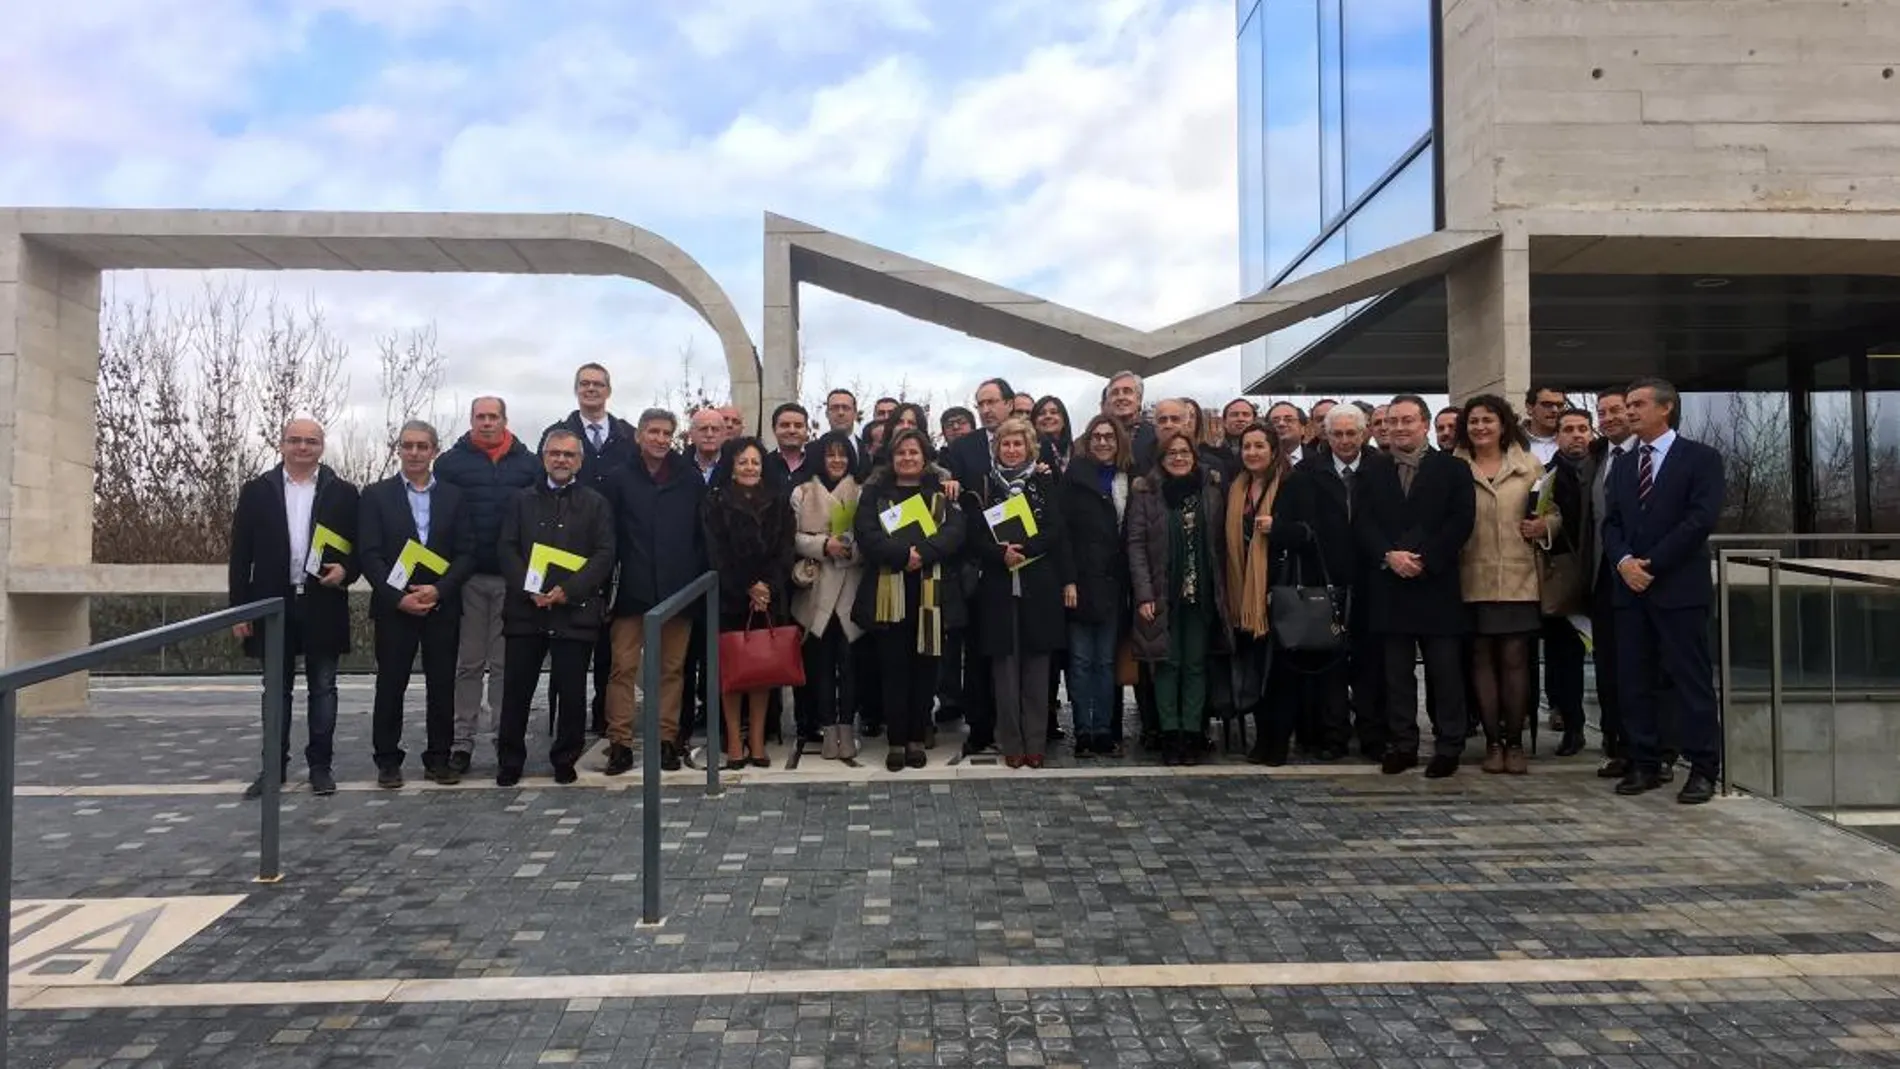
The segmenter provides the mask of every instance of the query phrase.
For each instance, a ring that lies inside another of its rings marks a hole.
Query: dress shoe
[[[901,772],[905,767],[905,750],[900,746],[891,746],[887,752],[886,763],[887,770],[891,772]]]
[[[1674,776],[1674,768],[1673,761],[1661,764],[1656,773],[1659,784],[1667,784],[1673,782]]]
[[[906,767],[914,769],[926,767],[927,761],[927,754],[924,748],[914,744],[906,748],[905,755],[905,763]]]
[[[772,761],[769,756],[761,755],[754,755],[748,758],[748,766],[756,768],[770,768],[772,765]]]
[[[681,767],[681,760],[679,749],[676,744],[670,741],[662,741],[661,746],[661,767],[663,771],[678,771]]]
[[[261,773],[244,789],[243,796],[244,800],[258,800],[264,792],[264,777]],[[283,787],[287,782],[287,769],[284,776],[280,776],[280,794]]]
[[[1625,775],[1629,767],[1629,763],[1626,759],[1618,757],[1613,757],[1605,759],[1597,770],[1596,775],[1601,778],[1619,779]]]
[[[1575,730],[1566,729],[1555,752],[1557,757],[1568,757],[1581,753],[1585,746],[1585,735],[1579,727]]]
[[[1337,747],[1331,746],[1322,746],[1313,754],[1317,761],[1325,763],[1336,762],[1345,756],[1345,751]]]
[[[1486,748],[1486,755],[1481,765],[1481,771],[1488,774],[1497,774],[1505,772],[1505,756],[1503,744],[1496,742],[1489,742]]]
[[[498,787],[508,788],[518,786],[522,777],[521,770],[503,769],[497,773],[496,782]]]
[[[603,772],[606,776],[617,776],[622,775],[631,770],[634,764],[634,755],[630,747],[617,743],[609,744],[607,756],[608,760]]]
[[[1395,752],[1388,752],[1382,759],[1382,773],[1388,775],[1400,774],[1417,767],[1418,763],[1417,755]]]
[[[1658,788],[1662,782],[1658,774],[1653,770],[1646,771],[1634,765],[1630,765],[1614,788],[1616,795],[1631,796],[1639,795]]]
[[[1004,760],[1005,766],[1010,769],[1016,769],[1022,767],[1023,763],[1023,759],[1016,755],[1005,755]]]
[[[445,762],[430,770],[425,770],[426,777],[433,782],[442,785],[455,785],[460,783],[461,777],[450,765]]]
[[[449,769],[459,777],[467,775],[471,768],[472,759],[470,752],[458,751],[451,754],[449,760]]]
[[[1677,797],[1678,803],[1686,805],[1696,805],[1709,802],[1715,795],[1715,780],[1692,769]]]
[[[1440,754],[1432,757],[1425,770],[1424,776],[1431,779],[1444,778],[1454,775],[1458,771],[1460,764],[1460,757],[1453,755]]]
[[[320,796],[334,795],[337,790],[337,784],[331,770],[327,768],[311,768],[309,776],[309,783],[313,794]]]
[[[555,783],[559,785],[570,785],[578,781],[578,774],[573,765],[559,765],[554,768],[553,778]]]
[[[1521,745],[1507,746],[1504,752],[1503,770],[1506,774],[1515,775],[1523,775],[1528,773],[1528,761],[1526,753]]]
[[[747,760],[743,757],[733,757],[729,756],[725,758],[724,769],[727,771],[738,771],[747,767]]]
[[[377,781],[377,787],[384,789],[399,789],[404,786],[404,779],[400,770],[395,768],[384,768],[378,770]]]

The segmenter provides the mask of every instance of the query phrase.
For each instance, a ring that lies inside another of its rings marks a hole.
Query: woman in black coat
[[[991,659],[997,739],[1008,767],[1042,768],[1047,743],[1049,658],[1066,644],[1065,604],[1076,596],[1062,515],[1056,507],[1055,478],[1037,468],[1037,435],[1027,419],[1006,419],[992,435],[992,468],[963,496],[980,575],[975,601],[985,625],[978,630],[978,654]],[[1033,519],[1034,533],[1019,519],[996,520],[996,512],[1016,497],[1025,501]]]
[[[1118,644],[1127,614],[1128,568],[1124,534],[1132,461],[1129,438],[1119,423],[1105,414],[1092,419],[1058,487],[1058,508],[1062,515],[1075,579],[1076,596],[1068,606],[1069,686],[1075,729],[1076,757],[1119,756],[1113,730],[1120,703],[1116,675]]]
[[[925,744],[945,630],[963,624],[963,608],[956,580],[945,572],[964,539],[964,513],[946,498],[939,477],[927,464],[928,441],[922,431],[906,430],[896,433],[890,448],[890,465],[874,471],[863,487],[855,520],[858,549],[867,567],[857,590],[854,621],[872,634],[883,692],[883,711],[889,744],[886,767],[894,772],[926,765]],[[903,511],[915,499],[928,522],[915,522]]]
[[[795,522],[787,496],[766,482],[765,448],[756,438],[745,438],[729,446],[703,506],[710,566],[719,574],[720,634],[744,630],[753,623],[774,627],[789,618],[790,573],[795,555]],[[736,770],[748,762],[755,767],[770,767],[765,745],[765,724],[769,687],[722,694],[727,768]],[[741,708],[748,713],[744,752],[740,748]]]

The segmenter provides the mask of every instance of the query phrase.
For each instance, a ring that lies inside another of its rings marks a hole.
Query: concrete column
[[[770,428],[763,425],[777,405],[798,400],[802,368],[802,355],[799,342],[800,320],[797,282],[792,263],[791,235],[804,229],[803,224],[768,214],[765,228],[763,266],[762,402],[759,416],[761,433],[769,436]]]
[[[92,491],[96,433],[94,407],[98,368],[100,277],[93,265],[0,229],[0,586],[9,590],[0,601],[0,648],[10,664],[80,648],[90,641],[87,598],[76,595],[15,595],[8,584],[13,568],[24,565],[89,565],[92,545]],[[81,705],[86,699],[87,676],[80,674],[39,686],[22,694],[22,711],[44,711]]]
[[[1507,229],[1500,240],[1451,269],[1446,276],[1450,398],[1455,404],[1481,393],[1500,393],[1515,405],[1529,387],[1531,369],[1529,249],[1525,232]]]

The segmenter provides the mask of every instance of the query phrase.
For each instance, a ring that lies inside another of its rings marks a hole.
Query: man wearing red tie
[[[1692,767],[1677,801],[1696,805],[1710,800],[1719,771],[1719,723],[1708,637],[1709,614],[1713,598],[1709,538],[1716,526],[1725,493],[1722,455],[1709,446],[1680,437],[1673,428],[1681,403],[1673,385],[1650,377],[1631,384],[1624,409],[1635,441],[1611,472],[1604,536],[1607,559],[1615,565],[1617,582],[1613,591],[1623,719],[1629,763],[1615,790],[1620,795],[1638,795],[1661,785],[1659,717],[1652,683],[1659,667],[1669,678],[1678,700],[1680,750]]]

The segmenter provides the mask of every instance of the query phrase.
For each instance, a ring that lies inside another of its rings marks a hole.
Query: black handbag
[[[1317,554],[1321,585],[1309,586],[1304,583],[1302,565],[1303,553],[1291,553],[1287,574],[1291,582],[1269,587],[1269,631],[1281,648],[1296,652],[1337,653],[1346,647],[1349,591],[1332,585],[1322,554]]]

